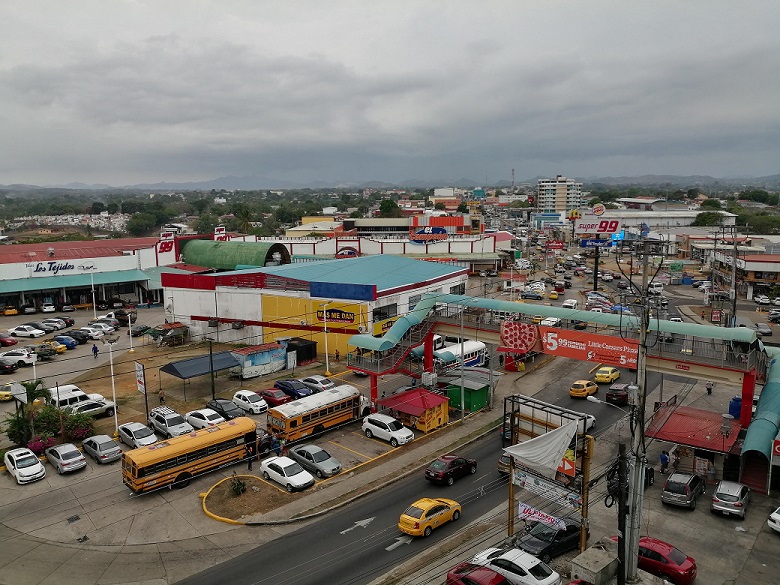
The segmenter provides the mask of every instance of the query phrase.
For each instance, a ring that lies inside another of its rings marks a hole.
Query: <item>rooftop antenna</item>
[[[512,178],[511,183],[510,193],[514,193],[515,187],[515,170],[516,169],[512,168],[511,173]]]

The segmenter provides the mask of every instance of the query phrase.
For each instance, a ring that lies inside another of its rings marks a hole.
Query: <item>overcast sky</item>
[[[301,182],[439,180],[466,178],[491,183],[510,179],[513,167],[518,181],[537,176],[614,176],[648,174],[704,174],[719,177],[755,176],[780,173],[780,3],[776,0],[742,2],[710,0],[634,2],[588,0],[426,1],[383,0],[329,1],[263,0],[31,1],[4,0],[0,5],[0,183],[62,184],[74,181],[120,185],[144,182],[205,180],[228,175],[254,175]]]

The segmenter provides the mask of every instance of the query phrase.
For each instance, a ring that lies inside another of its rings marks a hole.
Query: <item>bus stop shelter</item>
[[[236,358],[230,351],[225,351],[204,355],[168,363],[159,369],[160,373],[165,373],[177,377],[183,381],[184,400],[186,401],[186,381],[192,378],[202,376],[208,374],[212,376],[217,372],[232,368],[241,365]],[[161,385],[162,376],[160,376],[160,389]]]

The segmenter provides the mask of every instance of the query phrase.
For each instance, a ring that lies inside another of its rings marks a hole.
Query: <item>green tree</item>
[[[379,212],[379,216],[383,218],[395,218],[402,217],[402,212],[400,208],[396,202],[390,199],[383,199],[380,204]]]
[[[704,201],[700,204],[700,209],[722,209],[720,200],[711,198]]]
[[[442,202],[438,202],[434,205],[434,209],[437,210],[446,210],[446,205]]]
[[[237,206],[237,208],[234,212],[236,223],[236,227],[238,231],[244,234],[248,234],[252,229],[252,225],[253,217],[251,209],[246,205],[241,204]]]
[[[147,213],[136,213],[128,221],[127,226],[127,230],[130,235],[138,237],[139,236],[144,236],[148,235],[150,231],[154,229],[157,224],[156,223],[154,215]]]
[[[94,215],[100,214],[101,213],[106,210],[104,203],[100,202],[93,202],[90,209],[90,213]]]
[[[715,226],[722,225],[723,217],[721,213],[713,211],[707,211],[705,212],[700,212],[697,216],[695,220],[690,224],[693,226]]]
[[[193,226],[197,234],[211,234],[214,232],[214,228],[218,225],[218,221],[216,217],[209,213],[200,216]]]
[[[120,208],[119,204],[115,202],[111,202],[113,203],[108,203],[106,206],[106,210],[108,213],[112,215],[118,213],[118,212]]]
[[[468,213],[469,211],[468,205],[465,202],[461,202],[457,208],[457,212],[462,213]]]

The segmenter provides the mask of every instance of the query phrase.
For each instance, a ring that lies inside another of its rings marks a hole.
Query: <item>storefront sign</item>
[[[336,259],[349,258],[354,258],[359,256],[358,250],[353,247],[344,247],[339,249],[335,256]]]
[[[522,502],[518,502],[518,518],[528,520],[537,521],[561,530],[566,530],[566,523],[561,519],[540,510]]]
[[[580,234],[613,234],[621,231],[621,221],[616,219],[596,218],[584,218],[575,221],[575,233]]]
[[[45,276],[56,275],[61,272],[75,270],[76,266],[66,261],[49,261],[45,262],[28,263],[24,266],[31,268],[34,275],[47,275]]]
[[[427,226],[414,233],[410,233],[409,239],[412,243],[423,244],[433,243],[442,241],[446,241],[448,237],[448,233],[445,228],[437,226]]]
[[[338,309],[327,309],[327,311],[319,310],[316,313],[318,321],[333,323],[355,323],[355,313],[345,311]]]
[[[540,336],[544,353],[586,361],[598,362],[617,367],[637,367],[638,341],[625,339],[615,336],[608,336],[544,326],[539,326]]]

